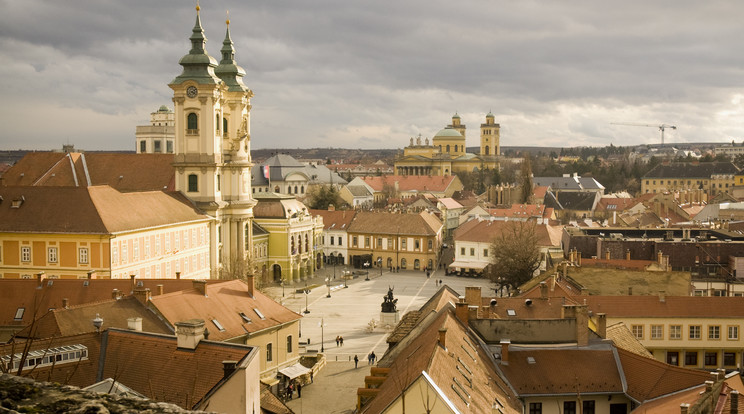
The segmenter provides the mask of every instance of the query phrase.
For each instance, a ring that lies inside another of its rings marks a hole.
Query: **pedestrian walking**
[[[340,343],[340,336],[337,336],[336,339],[336,346],[338,347]]]
[[[312,370],[310,372],[310,378],[312,384],[313,382],[313,374],[314,374]]]
[[[367,355],[368,363],[368,365],[371,365],[372,361],[372,358],[371,353]]]
[[[440,278],[439,283],[440,287],[443,283],[443,282]]]
[[[344,341],[342,336],[339,336],[339,338],[340,346],[343,347],[343,345]]]
[[[355,355],[354,358],[355,366],[355,370],[358,366],[358,362],[359,360],[357,355]]]
[[[300,383],[299,382],[297,386],[298,398],[301,398],[301,394],[302,384]]]
[[[371,363],[374,364],[376,359],[376,356],[373,350],[371,353]]]

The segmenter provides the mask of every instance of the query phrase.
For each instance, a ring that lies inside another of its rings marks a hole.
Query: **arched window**
[[[489,153],[490,147],[486,146],[485,149],[485,155],[489,155]]]
[[[226,118],[223,118],[222,120],[223,130],[223,134],[227,135],[228,123],[228,122]]]
[[[309,245],[308,236],[306,233],[305,238],[305,251],[309,251]]]
[[[218,132],[220,128],[220,118],[219,114],[216,114],[215,117],[215,128]]]
[[[292,194],[292,187],[290,186],[288,186],[287,191],[288,194]]]
[[[419,270],[420,268],[420,261],[419,259],[415,259],[414,264],[414,268],[415,270]]]
[[[402,269],[406,269],[407,262],[405,258],[402,258],[401,260],[401,264],[400,266]]]
[[[304,185],[300,187],[300,193],[303,194],[304,194]]]
[[[446,152],[449,153],[450,151],[450,145],[448,145],[450,144],[446,145]]]
[[[458,150],[458,145],[454,145],[454,152],[457,152]]]
[[[187,129],[190,130],[194,130],[194,131],[198,130],[198,117],[196,113],[189,113],[187,117]]]
[[[198,178],[196,174],[190,174],[188,177],[188,192],[198,192]]]
[[[294,189],[295,194],[298,194],[298,185],[297,187],[295,184]]]
[[[280,192],[280,188],[278,185],[274,187],[274,192],[278,193]]]
[[[291,253],[294,254],[295,252],[295,240],[294,236],[291,236]]]

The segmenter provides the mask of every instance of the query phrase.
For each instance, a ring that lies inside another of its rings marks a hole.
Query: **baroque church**
[[[489,112],[486,116],[485,122],[480,127],[480,143],[479,154],[466,153],[466,126],[461,123],[461,117],[456,113],[452,118],[452,123],[436,133],[431,142],[426,138],[423,143],[420,135],[416,138],[411,138],[408,146],[404,148],[403,154],[396,157],[395,162],[396,175],[448,176],[456,172],[471,172],[483,169],[494,169],[499,168],[498,159],[500,155],[500,125],[496,123],[494,115]]]

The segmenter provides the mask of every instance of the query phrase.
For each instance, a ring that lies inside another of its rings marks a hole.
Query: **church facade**
[[[404,148],[403,154],[396,157],[395,162],[396,175],[423,175],[444,176],[451,175],[456,172],[471,172],[483,169],[494,169],[499,167],[498,160],[500,153],[500,125],[496,123],[494,115],[489,112],[484,123],[480,127],[480,141],[479,154],[466,153],[466,126],[462,124],[460,116],[456,113],[452,118],[452,123],[435,134],[431,141],[427,138],[422,142],[421,136],[410,139],[410,144]]]

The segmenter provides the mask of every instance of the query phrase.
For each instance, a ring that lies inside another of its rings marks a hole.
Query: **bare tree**
[[[233,259],[228,262],[223,263],[218,275],[220,279],[227,280],[239,279],[245,281],[248,276],[255,276],[259,273],[252,255],[246,255],[246,257],[242,259],[238,258]],[[259,278],[254,277],[254,284],[257,289],[260,289],[264,281]]]
[[[521,197],[521,203],[531,203],[533,196],[533,180],[532,174],[531,159],[529,153],[523,158],[521,165],[520,173]]]
[[[493,282],[511,289],[517,288],[532,278],[540,263],[540,254],[536,230],[537,224],[533,221],[510,221],[503,225],[501,233],[494,238],[491,245],[491,266],[489,266],[488,276]]]

